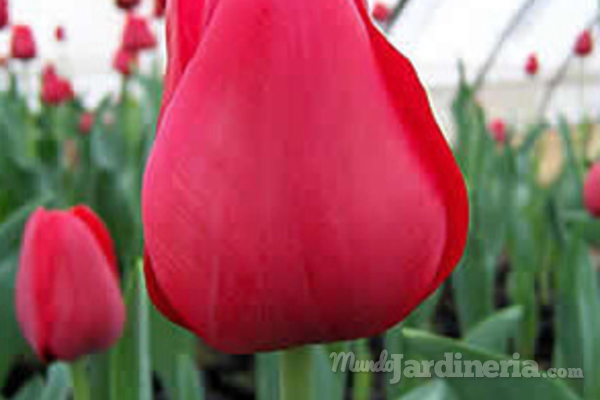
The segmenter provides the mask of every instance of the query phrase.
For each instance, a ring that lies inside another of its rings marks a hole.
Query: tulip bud
[[[495,141],[500,144],[504,144],[507,140],[507,132],[506,125],[504,120],[498,118],[493,120],[489,125],[488,129],[492,136]]]
[[[140,51],[154,49],[157,44],[156,39],[150,28],[146,19],[130,13],[127,18],[122,40],[122,47],[129,52],[133,54],[139,53]]]
[[[131,52],[123,48],[120,48],[115,55],[113,59],[113,68],[123,76],[130,76],[137,64],[137,54]]]
[[[41,99],[44,104],[53,106],[57,106],[66,102],[73,100],[75,96],[71,83],[66,79],[59,76],[56,71],[53,65],[47,65],[42,72],[42,80]]]
[[[55,38],[58,42],[62,42],[66,40],[66,32],[63,26],[57,26],[55,29]]]
[[[377,3],[374,7],[372,13],[373,19],[378,22],[383,24],[388,22],[389,19],[391,15],[391,11],[389,7],[381,3]]]
[[[9,0],[0,0],[0,30],[4,29],[9,23],[8,1]]]
[[[85,112],[80,116],[79,125],[79,132],[82,134],[89,134],[91,131],[95,122],[95,117],[93,113],[91,112]]]
[[[595,163],[588,172],[584,184],[584,191],[583,195],[584,205],[589,214],[597,218],[600,218],[600,163]]]
[[[588,30],[584,30],[578,37],[575,43],[574,51],[576,55],[582,58],[589,56],[593,50],[593,38],[591,32]]]
[[[11,57],[18,60],[29,61],[36,57],[37,51],[34,35],[30,27],[25,25],[15,25],[12,32],[11,49]]]
[[[533,53],[528,56],[525,67],[525,71],[528,76],[533,77],[538,74],[539,68],[539,61],[537,55],[538,54]]]
[[[16,305],[17,317],[24,336],[42,361],[60,360],[71,361],[85,355],[105,350],[115,343],[121,335],[125,319],[125,310],[119,285],[116,258],[110,236],[101,220],[87,207],[79,206],[67,211],[49,211],[39,208],[30,218],[25,229],[16,284]]]
[[[166,6],[166,0],[155,0],[154,17],[156,18],[160,18],[164,17]]]
[[[123,10],[131,10],[135,8],[140,4],[140,0],[116,0],[116,3],[117,7]]]

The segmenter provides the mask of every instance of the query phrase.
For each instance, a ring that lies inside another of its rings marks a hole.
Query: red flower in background
[[[15,25],[12,30],[11,49],[11,57],[18,60],[28,61],[35,58],[37,54],[36,42],[32,31],[30,27],[25,25]]]
[[[593,49],[593,38],[591,32],[588,30],[584,30],[578,37],[575,43],[574,51],[577,56],[582,57],[586,57],[592,53]]]
[[[55,29],[55,39],[60,42],[62,42],[66,40],[66,32],[63,26],[57,26]]]
[[[135,8],[140,4],[140,0],[116,0],[116,4],[118,8],[125,10],[131,10]]]
[[[537,55],[538,54],[533,53],[528,56],[525,66],[525,71],[527,75],[532,76],[530,77],[536,76],[539,71],[539,61]]]
[[[25,337],[40,358],[45,361],[56,359],[70,361],[84,355],[107,349],[120,337],[125,322],[125,310],[119,286],[116,259],[111,238],[102,221],[88,208],[80,206],[67,211],[47,211],[39,208],[30,218],[25,229],[16,284],[16,308],[18,320]]]
[[[81,114],[79,122],[79,132],[82,134],[89,134],[91,131],[95,123],[95,117],[94,113],[90,112],[85,112]]]
[[[127,18],[123,34],[122,45],[124,49],[132,53],[137,53],[141,51],[153,49],[155,48],[157,44],[156,39],[151,30],[148,24],[148,20],[130,13]]]
[[[166,0],[155,0],[154,16],[157,18],[161,18],[164,17],[165,12],[166,8]]]
[[[584,191],[583,195],[584,205],[587,210],[591,215],[595,217],[600,218],[600,163],[595,163],[590,169],[586,177],[584,185]]]
[[[136,67],[138,58],[136,53],[133,53],[121,47],[116,53],[113,59],[113,68],[123,76],[128,76],[132,73],[134,68]]]
[[[394,49],[371,22],[364,0],[252,0],[216,0],[218,11],[206,14],[198,0],[170,0],[167,12],[170,56],[158,136],[144,176],[143,216],[147,255],[145,266],[149,292],[155,304],[171,320],[195,332],[213,346],[229,353],[246,353],[284,348],[309,343],[334,341],[373,336],[398,323],[446,279],[461,257],[467,236],[469,207],[463,178],[435,120],[425,92],[410,62]]]
[[[56,73],[54,66],[49,65],[44,68],[42,75],[42,80],[41,99],[44,104],[48,105],[57,106],[66,102],[73,100],[75,96],[74,91],[70,82]]]
[[[9,21],[8,0],[0,0],[0,30],[4,29],[9,23]]]
[[[490,123],[488,128],[493,137],[495,141],[502,144],[506,142],[508,137],[507,133],[507,129],[505,121],[499,118],[495,119]]]
[[[372,13],[373,19],[380,23],[387,23],[391,15],[391,9],[386,5],[381,3],[377,3],[374,7]]]

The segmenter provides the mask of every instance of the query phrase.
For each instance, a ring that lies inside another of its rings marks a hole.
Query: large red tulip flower
[[[30,27],[25,25],[16,25],[13,26],[11,42],[11,58],[19,60],[28,61],[34,59],[37,54],[37,47],[33,33]]]
[[[16,286],[16,305],[17,317],[25,337],[40,358],[46,362],[56,359],[70,361],[85,355],[108,349],[120,336],[124,326],[125,310],[119,286],[116,259],[111,239],[101,220],[88,208],[80,206],[67,211],[48,211],[41,208],[33,214],[26,226],[22,247]]]
[[[584,185],[584,194],[583,192],[584,205],[588,212],[593,216],[600,219],[600,163],[595,163],[592,167],[587,174]]]
[[[130,13],[127,18],[123,34],[122,43],[123,48],[132,53],[137,53],[141,51],[153,49],[157,47],[157,41],[149,26],[147,19]]]
[[[143,181],[143,218],[147,250],[146,269],[149,291],[154,303],[171,320],[195,332],[209,344],[228,353],[246,353],[279,349],[310,343],[336,341],[377,335],[402,320],[446,279],[462,256],[467,234],[469,209],[464,180],[435,120],[425,92],[411,63],[393,48],[372,23],[364,0],[170,0],[167,11],[169,62],[159,132]]]

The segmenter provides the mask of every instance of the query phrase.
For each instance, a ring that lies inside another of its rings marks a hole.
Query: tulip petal
[[[81,220],[90,230],[98,242],[107,259],[108,263],[117,278],[119,276],[118,265],[114,244],[109,232],[104,223],[100,220],[98,216],[85,206],[75,206],[69,211],[75,216]]]
[[[158,136],[144,179],[143,218],[155,289],[191,330],[219,349],[232,353],[272,350],[301,344],[374,336],[400,321],[447,276],[462,254],[468,221],[468,208],[463,180],[430,110],[429,104],[412,66],[385,41],[364,14],[363,4],[349,0],[313,1],[286,0],[220,0],[203,27],[202,38],[164,108]]]
[[[453,155],[436,123],[430,107],[426,92],[420,83],[418,76],[410,62],[390,44],[380,31],[370,21],[364,0],[355,0],[370,34],[374,51],[380,64],[381,70],[387,81],[391,96],[405,122],[411,125],[407,131],[414,136],[413,140],[418,144],[414,147],[421,152],[421,157],[431,164],[429,172],[446,205],[447,230],[446,243],[440,269],[432,286],[432,292],[447,278],[462,257],[468,236],[469,216],[469,208],[468,197],[461,172],[455,162]],[[405,101],[407,94],[411,99],[410,103]]]

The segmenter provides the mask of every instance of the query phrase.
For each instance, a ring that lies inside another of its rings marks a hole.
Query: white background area
[[[457,64],[459,59],[464,61],[468,73],[472,75],[484,61],[504,28],[524,0],[412,0],[391,33],[391,41],[412,60],[429,91],[438,116],[442,123],[447,124],[449,119],[449,105],[457,80]],[[85,94],[86,100],[91,106],[107,91],[116,92],[120,80],[111,70],[112,55],[119,42],[124,15],[116,9],[112,0],[9,0],[12,23],[28,23],[34,27],[40,55],[37,68],[46,60],[54,60],[63,72],[73,77],[77,91]],[[491,116],[503,117],[516,124],[532,119],[545,82],[556,70],[571,49],[576,36],[597,11],[599,0],[537,0],[537,4],[527,20],[508,43],[491,73],[489,84],[480,99],[490,111]],[[578,61],[572,65],[567,82],[559,90],[549,112],[553,116],[563,113],[573,120],[585,115],[597,115],[600,111],[599,75],[600,59],[597,53],[583,64]],[[540,76],[535,82],[526,78],[523,69],[526,57],[532,50],[539,54],[541,66]],[[68,39],[67,44],[59,45],[54,41],[54,29],[58,24],[65,27]],[[8,51],[8,32],[4,31],[0,33],[0,57]],[[149,15],[153,6],[152,0],[145,0],[139,13]],[[161,23],[155,23],[156,31],[162,34],[164,28]],[[580,88],[582,79],[587,83],[585,93]],[[381,0],[392,6],[396,0]]]

